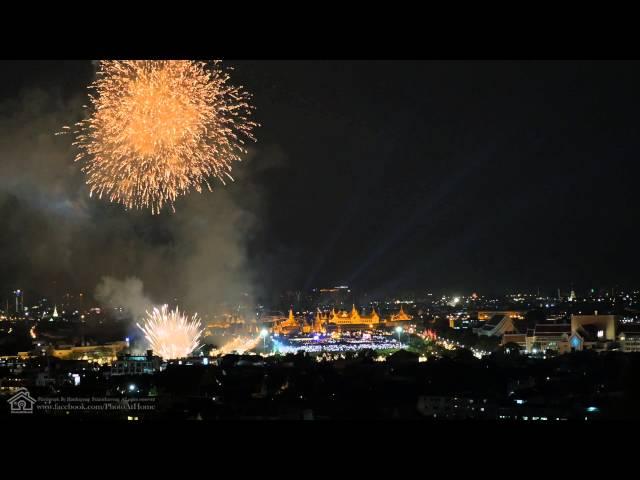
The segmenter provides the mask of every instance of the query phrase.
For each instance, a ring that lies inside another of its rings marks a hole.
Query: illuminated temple
[[[391,315],[388,320],[384,321],[373,307],[368,316],[359,312],[354,305],[350,311],[345,310],[337,311],[334,308],[329,314],[325,314],[318,310],[312,322],[305,319],[297,319],[292,309],[289,310],[288,317],[282,319],[273,326],[274,333],[283,334],[288,334],[296,332],[320,334],[326,333],[331,329],[340,329],[344,327],[363,328],[370,328],[388,326],[392,326],[400,322],[410,321],[413,317],[405,312],[402,307],[397,313]]]
[[[394,322],[401,321],[408,321],[412,319],[412,317],[404,312],[403,308],[401,305],[400,311],[396,314],[392,314],[390,320],[390,321]]]
[[[328,316],[324,315],[318,310],[311,330],[315,333],[325,333],[327,332]]]
[[[337,312],[333,308],[329,323],[340,325],[372,325],[380,323],[380,318],[374,308],[372,309],[371,314],[367,316],[361,315],[357,310],[354,305],[349,313],[346,311]]]
[[[294,314],[292,309],[290,309],[289,314],[287,319],[278,323],[274,325],[273,330],[275,333],[284,334],[290,333],[301,328],[299,322],[295,319]]]

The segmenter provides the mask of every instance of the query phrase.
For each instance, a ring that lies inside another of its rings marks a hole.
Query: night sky
[[[89,199],[67,138],[46,139],[59,126],[77,121],[94,68],[90,62],[2,62],[0,81],[0,190],[2,289],[30,288],[45,292],[70,286],[92,291],[102,275],[139,276],[156,296],[166,296],[169,288],[192,289],[193,269],[173,281],[164,261],[174,266],[181,262],[180,221],[215,222],[212,216],[223,202],[239,235],[224,231],[239,259],[236,285],[240,290],[245,277],[261,295],[342,284],[375,294],[424,290],[483,293],[527,289],[583,288],[638,285],[637,224],[640,201],[636,192],[640,146],[640,62],[375,61],[228,61],[234,80],[253,93],[259,130],[248,160],[235,166],[236,184],[176,204],[177,213],[154,216]],[[49,147],[29,153],[33,140],[55,149],[55,169],[48,171]],[[64,261],[50,242],[58,242],[58,228],[66,229]],[[68,193],[70,209],[51,212],[52,198],[64,202]],[[122,244],[102,263],[97,256],[123,237]],[[202,242],[207,261],[217,262],[215,247]],[[43,114],[53,120],[31,124]]]

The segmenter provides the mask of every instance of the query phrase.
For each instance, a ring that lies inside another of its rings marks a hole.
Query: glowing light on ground
[[[239,336],[235,338],[218,349],[210,351],[212,356],[224,355],[232,353],[237,353],[242,354],[249,351],[253,350],[258,344],[262,337],[259,335],[255,337],[247,337]]]

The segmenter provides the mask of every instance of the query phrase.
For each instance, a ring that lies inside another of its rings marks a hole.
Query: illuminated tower
[[[360,320],[360,318],[361,318],[359,313],[355,307],[355,305],[353,305],[350,317],[352,321],[356,322]]]
[[[52,316],[53,318],[57,318],[59,316],[57,310],[57,305],[54,305],[54,310]]]
[[[24,293],[22,290],[18,289],[13,292],[15,296],[15,311],[16,315],[23,314],[24,312],[24,304],[23,297]]]
[[[309,323],[307,319],[305,317],[303,320],[302,332],[305,333],[310,333],[312,330],[313,326],[313,322]]]
[[[319,309],[318,309],[315,320],[313,324],[313,332],[316,333],[326,333],[326,328],[325,326],[327,322],[327,319],[323,317],[323,316]]]
[[[290,308],[288,318],[285,320],[281,321],[274,326],[274,332],[281,334],[297,329],[299,326],[296,320],[292,309]]]
[[[407,321],[412,319],[412,317],[404,312],[402,305],[401,306],[399,312],[396,314],[392,314],[391,317],[391,321]]]

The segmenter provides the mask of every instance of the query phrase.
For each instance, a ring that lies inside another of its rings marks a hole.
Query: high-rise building
[[[15,311],[16,315],[22,315],[24,312],[24,301],[23,299],[24,293],[22,290],[18,289],[13,292],[15,297]]]

